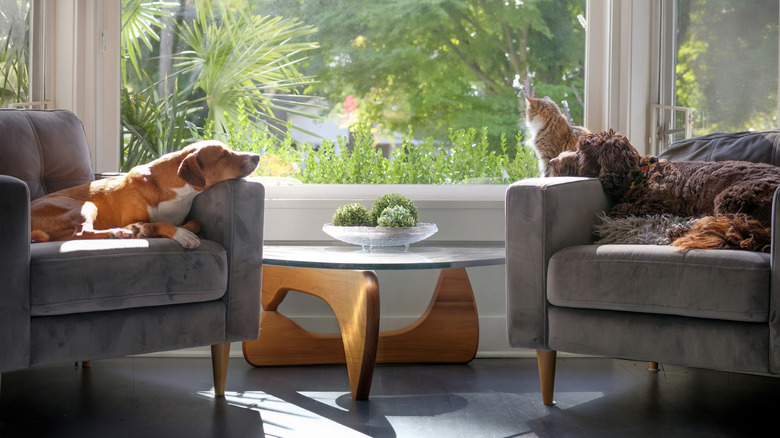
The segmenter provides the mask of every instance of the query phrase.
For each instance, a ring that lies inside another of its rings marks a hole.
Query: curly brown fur
[[[551,176],[555,177],[558,176],[579,176],[579,161],[577,153],[574,151],[565,151],[560,153],[557,157],[551,159],[549,163],[551,171]]]
[[[752,251],[769,252],[771,245],[771,229],[763,226],[760,222],[742,214],[730,214],[719,216],[708,216],[697,220],[691,228],[671,232],[669,237],[675,240],[670,244],[683,250],[694,249],[740,249]]]
[[[780,168],[769,164],[738,161],[707,162],[703,161],[685,161],[671,162],[651,156],[641,156],[625,137],[612,131],[602,133],[585,135],[578,142],[579,176],[599,177],[605,192],[615,204],[610,212],[611,216],[646,215],[669,213],[680,216],[698,216],[721,215],[742,213],[750,216],[768,228],[771,224],[771,209],[774,192],[780,185]]]
[[[651,156],[641,156],[624,135],[611,131],[583,135],[577,143],[578,176],[598,177],[603,188],[614,204],[609,216],[616,217],[668,214],[687,217],[716,216],[743,214],[757,221],[764,229],[771,226],[772,203],[774,192],[780,185],[780,168],[769,164],[738,161],[707,162],[703,161],[685,161],[671,162]]]

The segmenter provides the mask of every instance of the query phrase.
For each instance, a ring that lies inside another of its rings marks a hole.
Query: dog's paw
[[[195,234],[188,230],[183,228],[179,227],[174,234],[173,239],[179,243],[182,247],[191,249],[196,248],[200,245],[200,239]]]
[[[147,223],[139,222],[126,226],[124,229],[130,232],[131,234],[130,238],[135,238],[154,237],[154,225]]]
[[[112,238],[125,239],[129,239],[133,238],[137,236],[137,231],[129,228],[120,228],[112,230],[111,234]]]
[[[31,231],[31,243],[47,242],[51,240],[50,235],[45,232],[41,230],[35,230]]]

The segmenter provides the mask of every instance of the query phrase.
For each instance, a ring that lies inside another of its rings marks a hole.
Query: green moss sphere
[[[380,215],[377,220],[378,226],[381,227],[412,227],[416,225],[416,220],[408,209],[399,205],[386,208]]]
[[[397,193],[382,195],[374,204],[370,214],[370,218],[372,225],[376,226],[379,225],[378,220],[380,216],[388,207],[400,206],[406,209],[408,213],[412,216],[414,223],[412,226],[418,222],[418,210],[411,200]]]
[[[332,219],[333,226],[372,226],[372,223],[369,212],[366,207],[359,203],[353,203],[351,204],[343,205],[337,209]]]

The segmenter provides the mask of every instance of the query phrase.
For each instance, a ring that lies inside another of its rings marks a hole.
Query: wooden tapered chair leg
[[[649,362],[648,365],[648,370],[651,371],[659,371],[659,363],[657,362]]]
[[[553,399],[554,389],[555,371],[557,352],[552,350],[537,350],[537,359],[542,395],[542,400],[545,405],[551,406],[555,404]]]
[[[225,393],[229,355],[230,349],[230,343],[223,344],[216,344],[211,346],[211,352],[213,372],[214,392],[216,397],[224,397]]]

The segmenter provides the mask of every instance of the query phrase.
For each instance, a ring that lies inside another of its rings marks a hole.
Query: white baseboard
[[[506,318],[502,316],[479,316],[480,339],[477,357],[482,358],[522,357],[535,356],[535,350],[513,348],[508,344],[506,326]],[[322,333],[337,333],[338,327],[335,317],[327,316],[299,316],[291,318],[306,330]],[[210,347],[199,347],[165,352],[151,353],[144,355],[151,357],[210,357]],[[390,316],[382,319],[382,330],[399,328],[413,323],[418,317],[414,316],[404,317],[396,317]],[[239,341],[231,345],[230,357],[243,357],[242,345]]]

